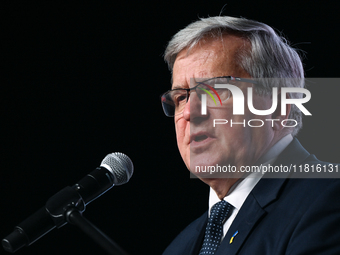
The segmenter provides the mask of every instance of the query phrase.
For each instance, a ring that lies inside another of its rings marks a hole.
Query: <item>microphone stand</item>
[[[109,254],[114,255],[129,255],[118,246],[118,245],[102,232],[88,220],[82,216],[82,212],[84,212],[86,207],[84,199],[81,197],[74,187],[67,187],[57,193],[48,200],[46,204],[46,209],[52,218],[56,226],[59,228],[68,222],[78,227],[109,253]]]
[[[120,248],[117,244],[101,231],[87,219],[83,217],[81,211],[74,207],[70,207],[66,212],[66,218],[67,222],[74,225],[78,227],[98,244],[111,255],[128,255],[125,251]]]
[[[68,223],[70,223],[78,227],[89,236],[110,254],[121,255],[128,255],[119,246],[90,222],[81,215],[86,210],[86,205],[103,194],[115,185],[123,184],[125,180],[118,181],[113,170],[108,170],[104,165],[114,168],[119,165],[117,174],[121,175],[120,171],[126,171],[126,175],[127,181],[132,173],[133,169],[132,163],[126,155],[122,154],[125,158],[120,159],[120,154],[116,156],[119,160],[109,154],[102,162],[103,166],[97,168],[74,185],[65,187],[47,200],[46,205],[16,226],[12,233],[2,240],[2,245],[5,250],[13,253],[23,247],[30,245],[55,228],[59,228]]]
[[[123,250],[113,241],[89,221],[82,216],[82,212],[85,211],[86,205],[83,199],[74,188],[68,186],[57,193],[48,200],[45,206],[18,225],[12,233],[2,240],[2,244],[5,250],[13,253],[24,246],[28,246],[30,245],[56,227],[59,228],[68,223],[70,223],[78,227],[109,253],[112,255],[127,255],[127,253]]]

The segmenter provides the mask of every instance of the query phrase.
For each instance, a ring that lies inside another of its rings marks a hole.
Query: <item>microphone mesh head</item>
[[[131,160],[128,156],[124,154],[119,152],[115,152],[115,153],[108,154],[103,160],[101,163],[101,166],[106,168],[107,169],[114,175],[115,179],[114,184],[116,185],[120,185],[124,184],[129,181],[133,173],[134,169],[133,164]]]

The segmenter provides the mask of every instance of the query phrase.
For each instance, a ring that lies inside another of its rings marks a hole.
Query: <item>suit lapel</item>
[[[184,254],[193,255],[197,255],[199,252],[204,238],[205,230],[208,220],[207,211],[201,218],[195,229],[196,230],[195,234],[192,238],[191,241],[192,245],[188,246],[188,251]]]
[[[293,140],[288,146],[280,155],[275,162],[274,166],[278,166],[281,168],[285,168],[286,170],[290,169],[292,171],[290,172],[283,172],[268,173],[263,177],[266,178],[286,178],[290,175],[295,174],[293,173],[294,167],[294,165],[298,165],[311,155],[310,154],[310,153],[303,148],[303,147],[295,137]]]
[[[218,255],[225,254],[232,255],[236,254],[239,249],[246,239],[252,229],[257,222],[264,216],[265,212],[259,205],[252,195],[249,195],[238,214],[228,231],[223,240],[220,247],[215,254]],[[237,235],[233,239],[233,243],[230,243],[231,238],[237,231]]]
[[[224,254],[233,255],[237,254],[243,244],[244,243],[254,227],[266,214],[265,207],[269,204],[276,200],[279,195],[279,192],[289,174],[290,173],[285,173],[278,179],[273,179],[274,176],[269,176],[266,173],[266,178],[261,179],[248,196],[235,219],[224,238],[219,248],[215,254],[220,255]],[[294,164],[298,164],[304,160],[310,155],[300,144],[297,139],[294,139],[288,147],[282,153],[276,161],[275,165],[283,164],[287,162]],[[230,242],[233,235],[235,235],[232,242]]]

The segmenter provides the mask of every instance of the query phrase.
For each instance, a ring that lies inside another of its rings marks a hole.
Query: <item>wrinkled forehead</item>
[[[247,41],[237,36],[229,35],[218,38],[210,38],[202,39],[195,47],[182,50],[177,56],[173,67],[172,84],[172,88],[179,87],[189,87],[190,79],[203,78],[211,78],[221,76],[250,77],[248,73],[243,69],[239,63],[239,55],[247,46]]]

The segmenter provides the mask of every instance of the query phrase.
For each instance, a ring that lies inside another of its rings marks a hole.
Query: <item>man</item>
[[[162,96],[162,103],[165,114],[174,118],[179,151],[188,169],[210,187],[209,210],[180,233],[165,251],[164,255],[217,254],[340,254],[340,232],[336,226],[340,226],[340,182],[336,179],[313,179],[286,171],[281,171],[279,176],[275,173],[246,172],[242,170],[255,166],[259,169],[282,166],[329,166],[329,164],[318,160],[306,151],[294,137],[301,127],[302,106],[298,107],[294,104],[287,104],[281,110],[282,87],[303,87],[304,72],[299,55],[267,25],[246,19],[227,17],[213,17],[197,21],[177,33],[168,44],[164,57],[172,71],[172,88]],[[243,113],[235,114],[235,102],[239,100],[239,93],[252,98],[250,105],[245,98]],[[288,93],[287,98],[302,98],[301,93]],[[214,173],[222,169],[226,170],[221,174]]]

